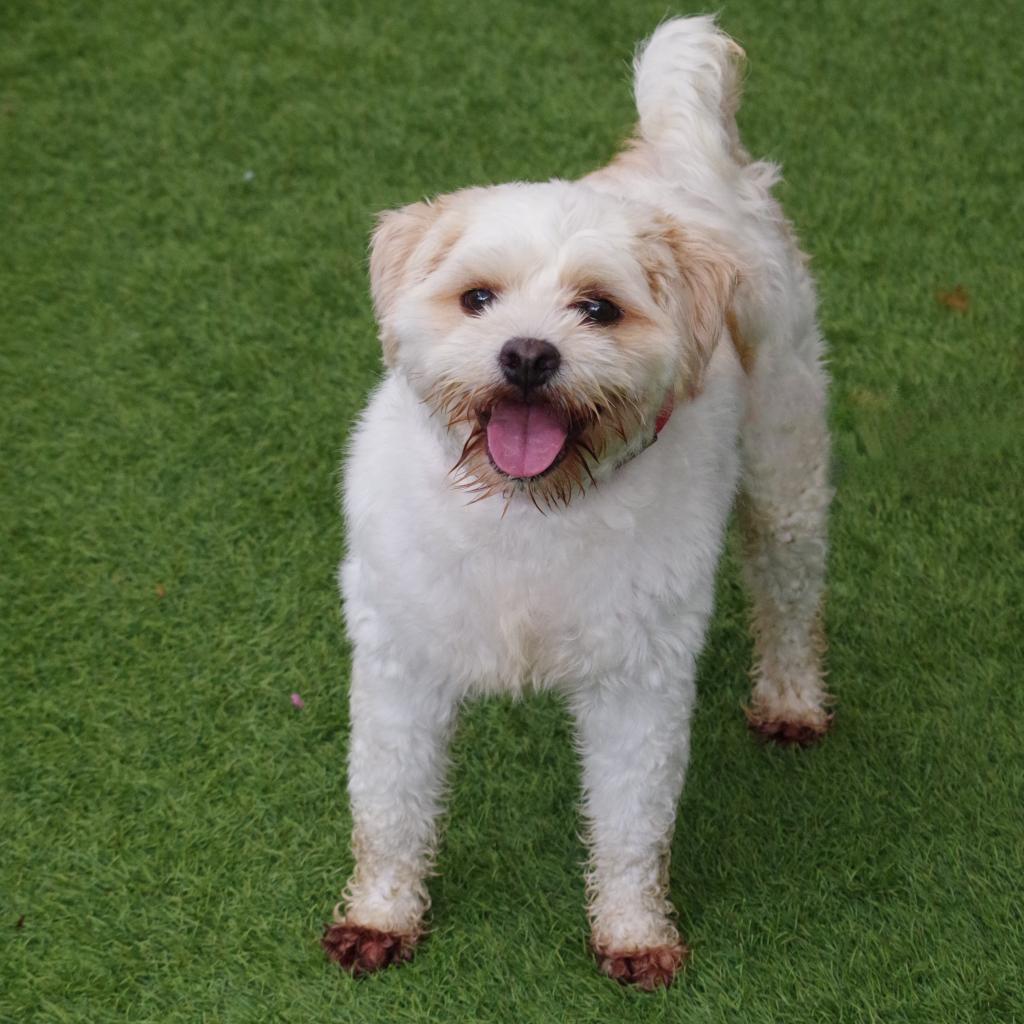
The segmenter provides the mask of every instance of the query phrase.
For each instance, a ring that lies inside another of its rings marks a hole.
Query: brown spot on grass
[[[940,290],[936,292],[936,300],[942,305],[951,310],[963,314],[968,311],[970,304],[970,296],[964,287],[959,283],[949,290]]]

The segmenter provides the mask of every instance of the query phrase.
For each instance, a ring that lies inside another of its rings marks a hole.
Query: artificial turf
[[[339,449],[380,368],[364,268],[373,211],[462,185],[583,173],[608,158],[632,124],[626,65],[633,45],[666,13],[663,0],[335,4],[6,2],[0,13],[0,372],[2,376],[0,802],[0,1020],[15,1022],[734,1022],[1010,1022],[1024,1019],[1024,772],[1020,618],[1024,597],[1022,169],[1022,8],[1009,2],[731,2],[722,22],[748,48],[751,70],[740,122],[751,150],[784,162],[783,200],[814,260],[831,351],[837,486],[828,613],[832,686],[840,699],[835,734],[813,752],[760,749],[743,729],[749,648],[734,550],[721,567],[718,610],[702,664],[692,766],[674,844],[672,891],[695,959],[672,990],[646,996],[599,978],[586,946],[576,772],[567,717],[552,697],[468,706],[456,744],[451,811],[433,886],[433,932],[411,966],[357,983],[326,962],[316,940],[350,866],[344,787],[347,661],[333,577],[343,544],[336,501]]]

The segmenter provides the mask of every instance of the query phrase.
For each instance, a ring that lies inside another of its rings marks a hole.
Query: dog
[[[669,984],[688,957],[667,893],[669,848],[688,759],[696,664],[712,611],[714,577],[736,493],[756,644],[749,726],[774,741],[808,744],[825,735],[832,721],[824,682],[822,609],[830,500],[827,383],[813,277],[772,191],[779,169],[746,154],[735,126],[744,51],[707,16],[666,20],[635,60],[636,134],[612,163],[580,179],[469,188],[382,214],[371,243],[370,280],[386,371],[354,431],[344,468],[344,510],[349,548],[338,575],[353,652],[348,783],[353,821],[354,872],[321,942],[332,959],[356,975],[408,960],[423,934],[436,821],[442,806],[447,744],[460,703],[472,695],[551,689],[563,695],[572,714],[581,758],[589,850],[587,883],[591,946],[605,975],[647,989]]]

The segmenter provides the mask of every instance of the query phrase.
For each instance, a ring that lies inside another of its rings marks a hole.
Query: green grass
[[[364,269],[373,211],[466,184],[581,173],[607,159],[632,123],[626,64],[632,45],[666,13],[663,0],[398,4],[73,3],[11,1],[0,15],[0,451],[0,650],[0,1020],[14,1022],[712,1022],[1007,1022],[1024,1020],[1024,754],[1020,617],[1024,599],[1024,343],[1020,7],[1007,1],[731,2],[723,21],[752,57],[742,126],[751,149],[785,163],[782,197],[815,261],[832,358],[837,478],[828,620],[839,726],[823,748],[805,753],[758,749],[742,726],[749,649],[735,555],[723,563],[718,612],[702,667],[694,756],[674,848],[672,890],[696,958],[669,992],[645,996],[600,979],[586,950],[575,766],[565,714],[552,698],[468,707],[456,747],[451,814],[434,883],[434,931],[411,966],[357,984],[325,962],[316,940],[350,866],[344,786],[347,662],[333,577],[343,543],[336,503],[338,450],[380,367]],[[966,314],[941,306],[934,293],[961,283],[971,298]]]

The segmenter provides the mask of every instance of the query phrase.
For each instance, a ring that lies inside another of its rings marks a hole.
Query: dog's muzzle
[[[559,350],[550,342],[535,338],[514,337],[506,342],[499,353],[498,361],[505,379],[514,386],[522,390],[525,398],[533,390],[547,383],[555,374],[560,366],[561,358]]]

